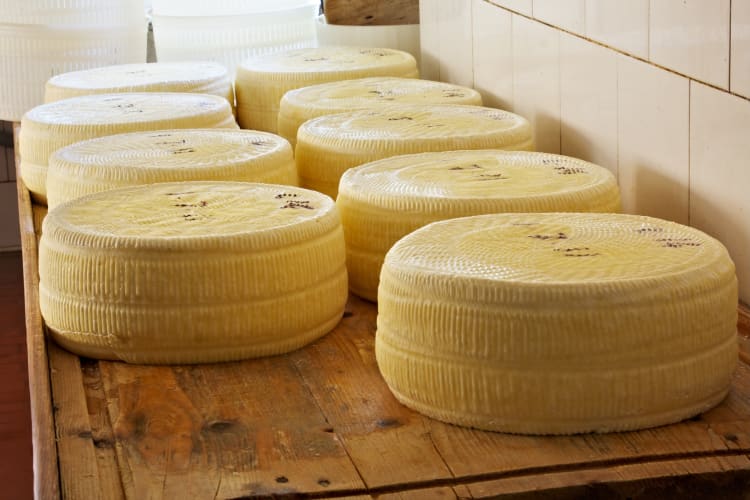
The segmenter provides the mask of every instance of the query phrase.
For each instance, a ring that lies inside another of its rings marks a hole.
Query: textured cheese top
[[[498,212],[591,211],[615,212],[619,210],[620,200],[615,177],[605,168],[574,158],[551,154],[521,151],[485,150],[467,150],[416,154],[391,157],[350,169],[342,176],[339,188],[339,196],[397,211],[445,211],[476,212],[482,210]]]
[[[115,65],[65,73],[57,75],[48,80],[45,87],[45,102],[51,102],[71,97],[96,93],[141,92],[149,91],[172,92],[187,92],[213,94],[226,98],[233,95],[232,84],[226,68],[218,63],[208,62],[161,62],[151,63]]]
[[[63,145],[70,144],[69,138],[87,139],[93,137],[137,130],[157,130],[161,129],[214,127],[219,128],[237,128],[228,100],[208,94],[148,92],[86,95],[40,105],[27,112],[23,117],[20,138],[20,153],[23,161],[46,165],[50,154]]]
[[[382,105],[407,103],[412,104],[455,104],[482,105],[481,95],[474,89],[446,83],[412,78],[386,77],[371,77],[358,79],[329,82],[291,90],[284,95],[281,102],[281,112],[303,112],[310,117]]]
[[[430,224],[401,239],[386,256],[385,265],[405,275],[439,275],[455,283],[459,280],[478,280],[498,290],[509,283],[518,294],[525,285],[530,296],[546,301],[560,289],[573,290],[568,285],[590,291],[599,283],[619,287],[616,295],[608,294],[600,300],[626,299],[626,292],[680,284],[680,291],[693,294],[708,282],[734,282],[734,265],[722,243],[696,229],[649,217],[618,214],[549,213],[545,214],[493,214],[456,219]],[[463,293],[472,293],[472,289],[464,288]],[[515,295],[515,300],[520,300],[523,295]],[[697,288],[685,286],[692,282]]]
[[[262,182],[297,185],[297,178],[292,149],[287,141],[275,135],[257,131],[222,129],[177,129],[112,135],[75,143],[54,152],[50,158],[47,176],[47,198],[49,208],[67,200],[96,192],[130,185],[195,180]]]
[[[58,206],[47,214],[42,233],[50,235],[48,239],[66,242],[85,241],[86,248],[161,249],[208,251],[213,250],[231,252],[233,248],[227,248],[227,236],[232,236],[231,242],[235,250],[265,250],[305,241],[310,235],[332,230],[340,224],[334,203],[329,197],[316,192],[288,186],[233,182],[180,182],[174,183],[162,183],[118,189],[86,196]]]
[[[102,137],[76,143],[56,151],[50,159],[50,167],[63,168],[69,171],[67,175],[73,175],[86,178],[91,175],[112,179],[130,179],[137,182],[140,178],[152,180],[161,175],[179,176],[185,179],[203,172],[233,169],[238,171],[253,168],[254,163],[264,168],[268,165],[258,160],[285,160],[292,157],[291,147],[287,141],[273,134],[255,131],[226,129],[177,129],[128,133]]]
[[[328,147],[339,151],[344,142],[347,148],[370,150],[379,143],[408,143],[417,139],[426,147],[433,142],[441,150],[476,149],[485,144],[490,147],[524,150],[532,149],[533,143],[532,128],[525,118],[506,111],[480,106],[444,105],[406,105],[395,108],[383,108],[322,116],[305,122],[300,128],[298,134],[298,143],[305,141],[320,147]]]
[[[305,80],[320,81],[322,73],[334,76],[339,75],[338,79],[383,75],[398,75],[406,77],[415,77],[418,73],[415,58],[406,52],[394,49],[336,46],[307,48],[277,53],[266,54],[249,59],[238,66],[237,79],[240,81],[247,77],[254,79]]]

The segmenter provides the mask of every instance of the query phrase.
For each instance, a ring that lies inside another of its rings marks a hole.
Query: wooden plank
[[[744,362],[750,364],[750,309],[743,304],[740,304],[738,311],[738,329],[740,348],[740,359]]]
[[[124,500],[124,491],[114,446],[114,437],[107,409],[106,397],[104,391],[98,362],[90,359],[81,359],[80,363],[83,382],[85,389],[87,406],[91,431],[101,488],[99,500]]]
[[[628,498],[649,499],[677,498],[742,499],[750,489],[750,459],[745,456],[726,456],[641,463],[596,469],[553,472],[547,472],[542,476],[535,474],[467,485],[473,498],[514,499],[512,500]]]
[[[375,2],[368,0],[324,0],[323,5],[327,24],[352,25],[384,25],[419,24],[419,0],[382,0]]]
[[[23,258],[24,292],[26,319],[28,367],[30,398],[34,479],[34,498],[45,500],[60,498],[59,474],[52,405],[47,348],[39,306],[37,244],[31,212],[31,202],[29,193],[20,177],[17,141],[20,129],[20,123],[14,123],[14,136],[16,157],[17,186],[19,210],[19,220]]]
[[[99,364],[109,405],[120,465],[127,498],[230,498],[255,495],[322,494],[333,491],[361,491],[365,487],[337,437],[328,431],[328,424],[286,356],[232,363],[172,367],[135,366],[105,361]]]
[[[55,422],[62,492],[63,498],[99,498],[101,490],[97,461],[92,436],[83,384],[82,372],[78,357],[58,347],[51,341],[48,346],[50,365],[52,392],[56,407]]]
[[[342,441],[368,488],[376,488],[391,484],[452,479],[452,474],[433,445],[429,431],[429,420],[397,402],[380,376],[374,356],[373,336],[375,329],[376,308],[371,304],[352,296],[348,303],[346,316],[334,332],[313,345],[292,354],[297,368],[328,420],[331,429]]]
[[[750,367],[740,363],[735,374],[733,387],[725,401],[715,409],[686,422],[633,432],[568,436],[523,436],[486,432],[452,426],[435,421],[430,424],[430,432],[435,445],[457,478],[498,474],[530,468],[545,470],[562,466],[588,468],[598,464],[616,464],[636,460],[646,461],[679,456],[686,457],[738,450],[750,454],[750,426],[747,421],[750,413]]]

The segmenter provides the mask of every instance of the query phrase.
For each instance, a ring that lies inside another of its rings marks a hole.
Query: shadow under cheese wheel
[[[157,184],[117,189],[82,197],[51,209],[45,219],[39,248],[40,310],[52,336],[62,346],[79,355],[141,363],[195,363],[224,361],[283,353],[304,346],[330,331],[341,319],[348,294],[343,235],[334,201],[318,193],[290,186],[234,182],[193,182]]]
[[[389,387],[401,402],[429,416],[455,424],[488,430],[528,434],[560,434],[633,430],[676,422],[710,409],[726,396],[738,358],[736,331],[737,284],[734,265],[722,243],[695,229],[654,218],[616,214],[486,214],[430,224],[401,239],[388,253],[381,273],[375,350],[378,365]]]

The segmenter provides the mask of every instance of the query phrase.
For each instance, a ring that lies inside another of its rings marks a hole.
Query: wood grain
[[[37,240],[35,234],[29,193],[20,177],[18,151],[18,138],[20,130],[20,123],[15,123],[13,128],[16,156],[17,187],[22,251],[23,255],[24,295],[26,316],[27,346],[32,435],[34,480],[34,497],[41,500],[52,500],[60,498],[60,487],[52,401],[53,401],[50,384],[47,347],[39,305],[38,286]]]
[[[324,0],[324,11],[327,24],[350,25],[384,25],[419,24],[419,0],[380,0],[375,2],[368,0]]]
[[[232,363],[179,366],[150,366],[81,359],[45,342],[39,311],[36,248],[28,191],[19,188],[27,307],[34,322],[28,323],[30,376],[35,376],[32,396],[37,399],[34,409],[37,498],[59,498],[58,453],[65,497],[112,499],[306,497],[402,499],[421,498],[580,498],[636,497],[643,491],[657,497],[666,492],[707,492],[710,485],[725,498],[750,486],[750,365],[740,362],[728,397],[717,407],[687,422],[635,432],[551,437],[519,436],[461,428],[429,419],[398,404],[379,375],[373,351],[377,307],[352,296],[344,319],[333,332],[305,348],[286,355]],[[53,416],[60,448],[55,448]],[[52,414],[53,399],[58,410]]]

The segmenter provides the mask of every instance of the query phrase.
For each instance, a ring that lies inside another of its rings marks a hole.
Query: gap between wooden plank
[[[21,123],[15,122],[13,126],[15,149],[19,220],[23,258],[24,292],[27,344],[33,456],[34,484],[34,495],[36,499],[51,500],[60,499],[60,482],[59,467],[55,435],[51,390],[50,369],[45,335],[39,305],[37,244],[31,212],[31,202],[29,193],[21,179],[18,142]]]

